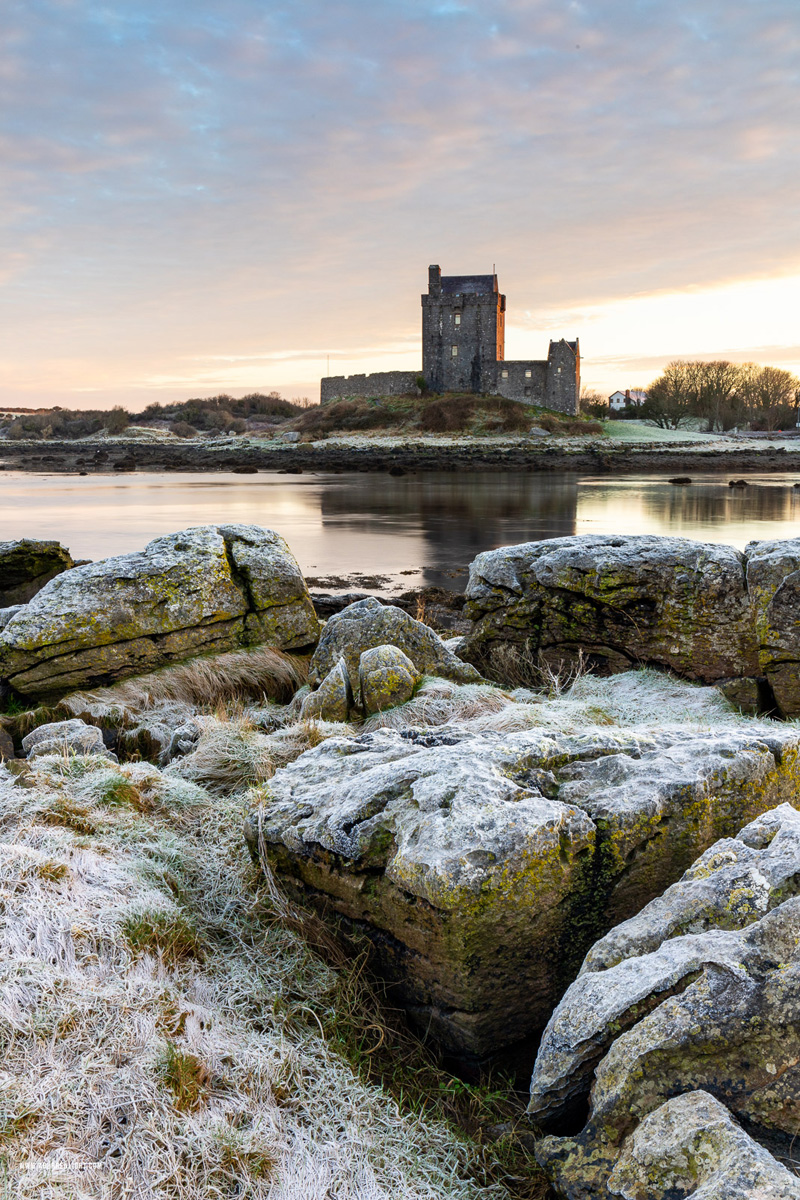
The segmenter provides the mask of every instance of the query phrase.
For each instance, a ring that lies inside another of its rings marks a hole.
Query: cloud
[[[795,0],[673,0],[672,4],[611,0],[584,5],[552,0],[488,0],[480,5],[417,0],[303,0],[281,7],[269,0],[70,0],[7,0],[0,62],[1,248],[7,268],[0,293],[0,317],[14,355],[5,372],[3,397],[50,364],[74,360],[105,381],[183,377],[180,361],[203,355],[240,360],[266,351],[265,370],[293,347],[375,350],[418,335],[418,298],[430,260],[453,272],[498,268],[512,314],[533,313],[540,333],[554,328],[559,316],[636,297],[800,270],[795,214],[800,172],[793,115],[800,19]]]

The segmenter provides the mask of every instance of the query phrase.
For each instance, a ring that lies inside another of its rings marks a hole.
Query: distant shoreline
[[[344,443],[335,441],[281,445],[245,440],[234,442],[213,440],[178,442],[120,440],[54,442],[0,442],[0,469],[35,472],[113,474],[138,470],[172,472],[283,472],[288,473],[454,471],[575,472],[592,474],[773,472],[800,471],[800,439],[780,448],[773,445],[719,446],[702,443],[589,443],[560,439],[555,445],[523,439],[455,439],[451,442],[383,438],[374,442]]]

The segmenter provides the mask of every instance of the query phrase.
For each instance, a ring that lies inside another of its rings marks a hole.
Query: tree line
[[[725,431],[745,425],[753,429],[769,431],[795,427],[800,403],[800,380],[789,371],[753,363],[734,363],[727,361],[695,361],[675,360],[667,365],[663,372],[647,389],[647,401],[637,411],[638,416],[663,428],[677,428],[689,418],[700,418],[706,422],[708,431]]]

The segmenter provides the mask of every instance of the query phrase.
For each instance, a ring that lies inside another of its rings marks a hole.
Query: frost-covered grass
[[[112,766],[100,758],[38,758],[22,782],[0,766],[0,1041],[0,1158],[19,1195],[44,1199],[102,1195],[200,1200],[237,1196],[289,1200],[459,1200],[508,1194],[498,1185],[483,1190],[466,1178],[472,1149],[443,1122],[402,1111],[387,1092],[363,1082],[320,1032],[342,1013],[336,1007],[337,974],[274,919],[243,853],[241,826],[246,803],[242,795],[216,801],[196,785],[144,763]]]
[[[279,767],[285,765],[313,746],[330,737],[346,736],[355,732],[351,726],[337,723],[297,720],[268,734],[262,733],[246,714],[220,714],[214,718],[209,716],[194,718],[200,734],[195,750],[166,767],[167,774],[192,781],[206,788],[215,795],[225,795],[269,779]]]
[[[473,732],[494,731],[505,733],[536,727],[569,731],[607,725],[646,727],[681,725],[704,729],[754,724],[753,719],[740,715],[716,688],[689,683],[652,669],[644,668],[609,677],[582,674],[561,693],[557,686],[541,692],[523,688],[508,690],[480,684],[459,685],[440,679],[426,679],[412,699],[405,704],[368,718],[361,730],[450,725]]]

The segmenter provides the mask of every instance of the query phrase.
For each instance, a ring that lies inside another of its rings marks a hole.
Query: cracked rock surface
[[[568,1200],[617,1195],[609,1179],[624,1139],[663,1102],[686,1090],[704,1089],[716,1097],[762,1141],[786,1146],[800,1131],[800,865],[800,814],[787,802],[757,818],[733,838],[722,839],[704,853],[679,882],[597,943],[553,1014],[541,1042],[531,1082],[530,1111],[538,1123],[556,1123],[589,1096],[589,1118],[583,1130],[574,1137],[545,1137],[536,1152]],[[627,1177],[622,1169],[611,1178]]]
[[[51,580],[0,632],[0,677],[22,695],[34,699],[54,697],[79,688],[104,684],[204,653],[232,649],[243,645],[266,643],[285,650],[304,648],[315,642],[320,628],[300,570],[285,541],[274,532],[249,525],[202,526],[153,540],[143,551],[77,567]]]
[[[568,660],[580,650],[595,664],[615,673],[639,662],[668,667],[685,677],[706,682],[758,674],[758,655],[746,585],[744,555],[731,547],[669,537],[649,536],[579,535],[500,548],[479,554],[471,565],[465,613],[478,623],[467,639],[466,657],[482,667],[498,642],[522,645],[552,664]]]
[[[383,730],[351,739],[331,739],[274,774],[262,810],[248,820],[248,841],[255,850],[260,830],[273,865],[288,887],[370,935],[381,969],[398,984],[404,1002],[418,1022],[452,1052],[479,1059],[541,1030],[592,943],[620,920],[632,916],[676,879],[718,837],[733,834],[756,815],[797,793],[800,732],[765,726],[710,735],[676,728],[645,732],[600,727],[569,735],[537,728],[510,734],[459,732],[457,725],[436,732]]]

